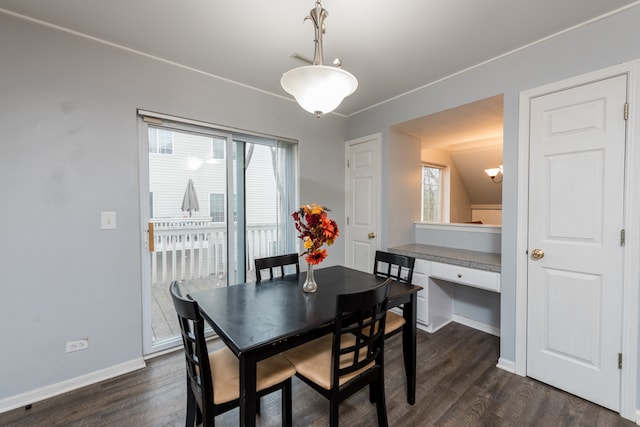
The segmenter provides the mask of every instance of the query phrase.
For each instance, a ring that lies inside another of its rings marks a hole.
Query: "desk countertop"
[[[412,256],[416,258],[482,270],[497,272],[501,272],[501,255],[496,253],[492,253],[460,249],[420,244],[410,244],[389,248],[389,252]]]

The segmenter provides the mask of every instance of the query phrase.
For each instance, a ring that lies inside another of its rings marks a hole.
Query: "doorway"
[[[140,116],[141,188],[141,213],[144,226],[143,277],[143,334],[145,355],[180,345],[180,332],[168,289],[172,280],[180,281],[187,292],[227,286],[255,279],[254,259],[293,251],[295,243],[290,215],[295,205],[296,144],[291,141],[237,132],[208,125],[152,115],[148,113]]]
[[[373,271],[374,252],[380,248],[380,240],[379,236],[381,227],[380,222],[381,207],[380,203],[381,181],[380,159],[381,145],[381,134],[370,136],[347,141],[346,146],[346,158],[345,187],[346,191],[345,204],[347,214],[345,232],[346,258],[345,262],[348,267],[367,272]]]
[[[638,279],[638,269],[630,261],[640,253],[636,242],[631,243],[624,237],[637,236],[638,228],[629,218],[637,216],[637,186],[631,178],[637,171],[637,151],[629,139],[631,125],[626,118],[629,82],[634,78],[628,66],[594,73],[526,92],[521,95],[521,121],[518,176],[519,194],[529,194],[518,201],[516,348],[516,373],[535,378],[619,412],[625,417],[633,420],[635,409],[637,354],[637,303],[638,293],[633,285]]]

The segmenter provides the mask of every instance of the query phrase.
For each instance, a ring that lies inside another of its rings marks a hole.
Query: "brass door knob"
[[[370,239],[374,239],[376,237],[375,233],[371,232],[368,234],[368,238]]]
[[[544,255],[544,251],[541,249],[537,249],[536,247],[531,253],[531,257],[535,260],[539,260],[543,258],[545,254]]]

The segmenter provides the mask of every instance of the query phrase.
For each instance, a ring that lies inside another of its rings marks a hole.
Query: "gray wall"
[[[215,78],[83,38],[0,14],[0,128],[2,132],[2,152],[0,156],[0,224],[3,243],[0,250],[1,293],[0,300],[0,400],[125,363],[142,357],[141,278],[141,243],[138,140],[136,114],[137,108],[300,140],[300,202],[316,202],[330,207],[339,223],[344,223],[344,142],[346,138],[346,119],[332,114],[319,120],[290,101],[225,82]],[[105,231],[100,229],[100,211],[117,211],[117,229]],[[65,354],[65,342],[87,337],[91,340],[89,350]],[[342,263],[345,255],[342,239],[330,248],[326,265]]]
[[[421,163],[414,160],[420,159],[421,151],[421,142],[419,138],[391,129],[392,138],[388,144],[383,144],[383,158],[387,159],[386,165],[388,166],[386,179],[383,175],[382,221],[383,226],[382,247],[391,247],[415,242],[415,233],[413,224],[421,219],[420,205],[421,201]],[[385,213],[387,217],[387,228],[385,232]],[[384,188],[388,196],[385,201]],[[383,160],[383,171],[385,163]],[[417,175],[418,179],[414,179]]]
[[[501,357],[513,361],[515,350],[515,270],[517,181],[518,95],[524,90],[640,57],[640,7],[636,7],[487,64],[346,119],[330,115],[319,120],[299,108],[294,103],[205,75],[0,14],[0,124],[3,148],[0,157],[0,224],[3,243],[0,255],[2,278],[0,305],[0,400],[142,357],[141,286],[138,137],[135,116],[137,108],[300,140],[300,202],[318,202],[330,207],[339,223],[344,221],[344,141],[382,131],[383,140],[383,180],[383,247],[411,242],[411,225],[419,216],[415,196],[407,191],[390,195],[408,181],[398,166],[412,155],[400,149],[401,139],[388,130],[391,125],[504,92],[505,103],[503,208],[501,324]],[[117,230],[100,231],[100,211],[117,211]],[[90,350],[65,355],[64,343],[89,336]],[[344,257],[343,239],[331,247],[327,265],[341,263]],[[408,140],[409,152],[420,158],[419,144]]]
[[[502,246],[502,285],[500,323],[501,335],[501,357],[505,360],[514,361],[515,353],[516,209],[518,197],[527,197],[517,194],[517,183],[518,105],[520,92],[529,89],[614,65],[640,58],[640,33],[637,26],[640,21],[640,5],[561,35],[442,81],[349,118],[348,129],[348,138],[355,138],[378,132],[382,133],[383,150],[395,145],[395,135],[389,131],[391,125],[499,94],[504,93],[504,160]],[[396,227],[394,215],[389,211],[383,212],[383,232],[390,232]],[[398,205],[395,197],[393,210],[414,210],[415,200],[404,199],[404,205]],[[383,205],[393,198],[389,194],[382,194]],[[411,242],[394,242],[398,244]]]
[[[467,230],[452,230],[446,225],[440,229],[435,226],[422,227],[418,226],[415,227],[415,243],[471,250],[482,252],[496,253],[501,254],[501,233],[493,233],[471,232]],[[468,228],[481,229],[474,226],[468,225]]]

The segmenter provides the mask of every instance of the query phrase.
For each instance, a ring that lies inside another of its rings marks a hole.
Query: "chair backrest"
[[[178,317],[185,353],[188,384],[205,418],[206,414],[213,403],[214,395],[211,372],[204,330],[204,320],[199,310],[197,302],[188,297],[183,297],[177,281],[170,283],[170,291],[173,303]]]
[[[353,293],[336,295],[336,328],[333,336],[332,357],[332,387],[339,383],[340,378],[365,367],[376,360],[378,365],[382,366],[385,324],[390,278],[383,283],[374,289]]]
[[[374,265],[374,274],[380,277],[392,278],[398,282],[411,284],[415,262],[415,258],[410,256],[403,255],[380,251],[376,251]]]
[[[262,279],[261,270],[269,269],[269,278],[274,279],[274,270],[280,270],[280,276],[284,276],[285,272],[284,267],[290,265],[294,265],[296,274],[299,274],[300,270],[299,265],[299,255],[297,253],[268,257],[255,259],[255,264],[256,282],[260,282]]]

